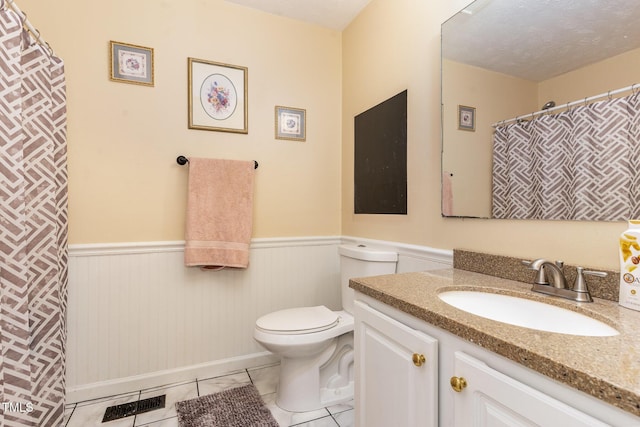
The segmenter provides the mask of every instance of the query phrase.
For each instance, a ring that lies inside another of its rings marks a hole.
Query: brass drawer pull
[[[412,359],[413,362],[415,366],[419,367],[423,365],[426,361],[425,355],[421,354],[414,353]]]
[[[450,380],[450,384],[454,391],[458,392],[462,392],[463,389],[467,387],[467,383],[466,381],[463,377],[459,377],[453,376]]]

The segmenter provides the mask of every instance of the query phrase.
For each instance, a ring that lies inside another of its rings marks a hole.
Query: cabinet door
[[[456,378],[464,378],[466,386],[457,392],[450,388],[449,392],[454,393],[454,426],[459,427],[518,427],[523,426],[604,427],[608,425],[522,383],[491,368],[484,363],[460,351],[454,353],[454,374]]]
[[[391,426],[428,427],[437,426],[437,340],[411,328],[383,314],[363,303],[356,301],[355,308],[355,380],[356,384],[355,395],[356,427],[387,427]]]

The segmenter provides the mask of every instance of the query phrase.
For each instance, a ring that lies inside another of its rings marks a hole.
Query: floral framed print
[[[154,86],[154,50],[151,48],[120,42],[110,41],[110,80],[118,82],[150,86]]]
[[[458,105],[458,129],[461,130],[471,131],[475,131],[475,115],[476,109],[473,107]]]
[[[193,129],[241,133],[248,134],[248,104],[247,97],[248,69],[244,67],[192,58],[188,58],[188,128]]]
[[[306,110],[302,109],[279,106],[275,106],[275,139],[306,141]]]

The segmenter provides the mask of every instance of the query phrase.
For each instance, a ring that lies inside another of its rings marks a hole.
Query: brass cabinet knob
[[[467,387],[467,383],[466,381],[463,377],[459,377],[453,376],[450,380],[450,384],[454,391],[458,392],[462,392],[463,389]]]
[[[423,365],[426,361],[425,355],[421,354],[414,353],[412,359],[413,362],[415,366],[419,367]]]

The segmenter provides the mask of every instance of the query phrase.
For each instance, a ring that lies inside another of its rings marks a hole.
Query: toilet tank
[[[394,274],[396,269],[398,254],[393,251],[380,249],[363,245],[357,245],[340,245],[338,248],[341,263],[341,278],[342,306],[345,311],[353,314],[354,300],[354,293],[353,289],[349,288],[349,279],[353,278],[364,277],[388,274]]]

